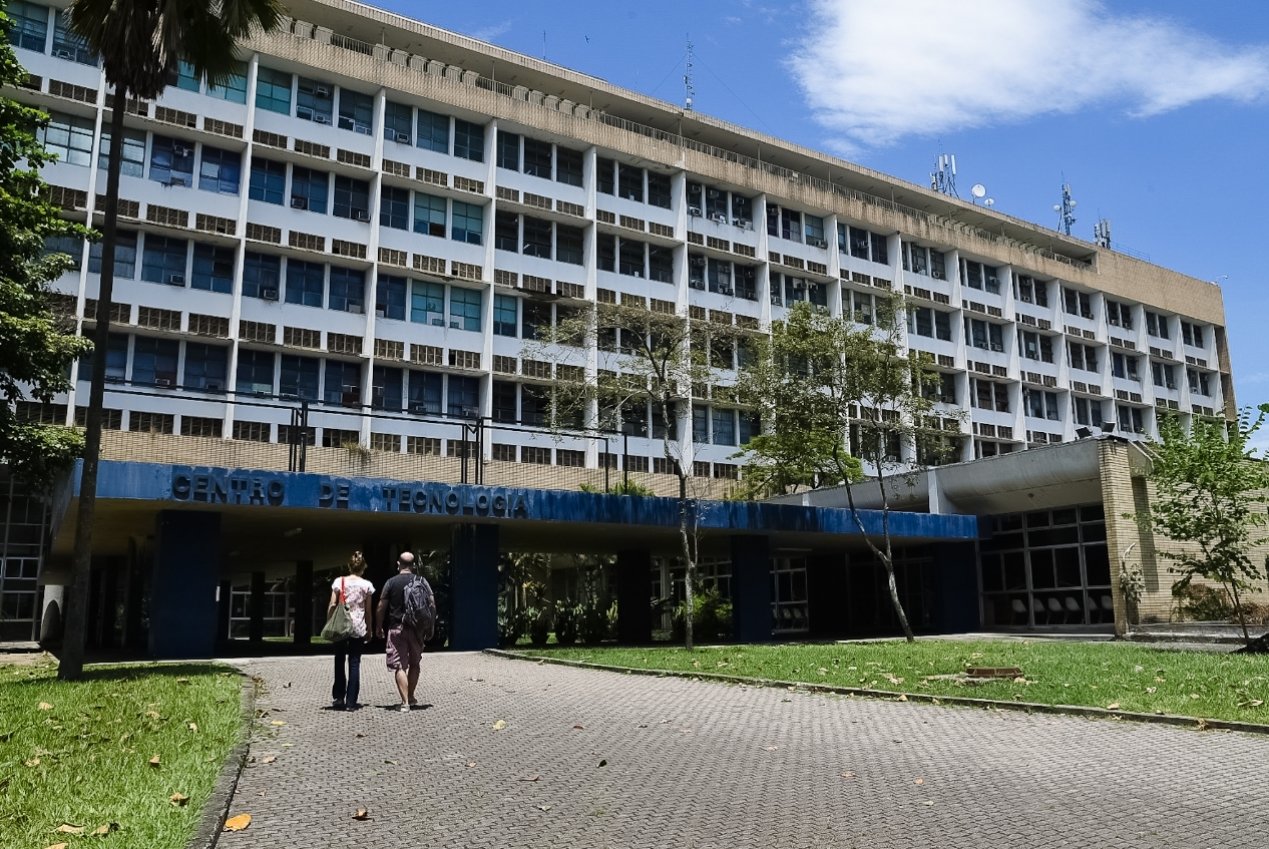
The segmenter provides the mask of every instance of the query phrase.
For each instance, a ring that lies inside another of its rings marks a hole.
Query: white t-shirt
[[[353,625],[355,637],[366,637],[367,631],[365,613],[375,591],[373,584],[367,580],[358,576],[350,575],[342,578],[336,578],[332,584],[332,591],[338,595],[342,583],[351,621]]]

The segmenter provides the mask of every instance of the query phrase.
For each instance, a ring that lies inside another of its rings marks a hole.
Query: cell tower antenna
[[[694,46],[689,33],[686,37],[686,58],[685,71],[683,79],[685,88],[685,111],[692,111],[695,97],[694,78]]]
[[[936,170],[931,173],[931,189],[942,194],[954,197],[958,197],[955,184],[956,172],[956,159],[954,154],[940,154],[936,159]]]
[[[1105,218],[1100,218],[1094,228],[1094,238],[1095,244],[1102,248],[1111,249],[1111,230],[1110,221]]]
[[[1063,176],[1061,203],[1053,206],[1053,210],[1059,213],[1059,220],[1058,229],[1063,231],[1065,235],[1070,236],[1072,226],[1077,219],[1073,213],[1077,203],[1071,196],[1070,184],[1066,183]]]

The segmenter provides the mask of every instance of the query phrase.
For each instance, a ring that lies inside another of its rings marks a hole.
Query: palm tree
[[[102,412],[116,245],[117,211],[126,106],[130,98],[157,99],[182,60],[213,83],[223,83],[234,71],[236,46],[254,30],[269,31],[277,26],[284,11],[277,0],[75,0],[68,11],[70,26],[103,60],[105,78],[114,89],[104,213],[102,258],[94,337],[96,354],[93,359],[74,550],[74,560],[59,679],[74,680],[82,675],[91,551],[101,437]]]

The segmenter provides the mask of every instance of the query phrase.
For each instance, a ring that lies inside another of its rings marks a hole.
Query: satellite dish
[[[993,206],[995,202],[993,198],[989,198],[984,201],[984,205],[988,207]]]
[[[986,189],[984,185],[980,183],[976,183],[971,188],[971,195],[975,198],[981,199],[986,196]]]

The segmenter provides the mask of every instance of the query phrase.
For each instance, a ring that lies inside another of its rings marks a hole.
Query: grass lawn
[[[692,653],[675,647],[521,650],[525,654],[644,669],[715,673],[758,679],[805,682],[900,692],[1106,708],[1145,713],[1160,713],[1269,724],[1269,656],[1171,651],[1131,644],[1007,640],[979,642],[925,639],[909,645],[903,642],[757,645],[699,648]],[[1021,668],[1021,678],[969,683],[960,674],[969,666]]]
[[[0,847],[45,847],[64,842],[77,845],[102,826],[118,825],[102,843],[118,849],[178,849],[189,843],[224,760],[243,733],[240,675],[209,664],[90,667],[83,682],[58,683],[54,665],[0,666],[0,828]],[[83,836],[57,831],[63,824],[83,828]]]

